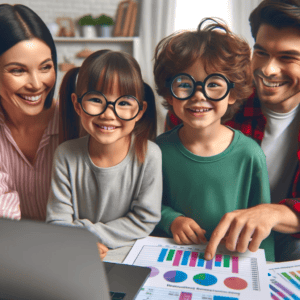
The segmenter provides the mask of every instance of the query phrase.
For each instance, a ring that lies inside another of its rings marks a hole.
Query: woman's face
[[[54,66],[49,46],[42,41],[34,37],[33,39],[21,41],[5,52],[0,57],[0,89],[1,103],[7,112],[8,110],[16,112],[16,110],[24,114],[33,116],[38,114],[43,111],[45,101],[48,94],[54,86],[56,77]]]

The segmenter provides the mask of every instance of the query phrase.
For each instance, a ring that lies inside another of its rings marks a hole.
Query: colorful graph
[[[206,286],[210,286],[216,284],[217,282],[217,278],[214,276],[210,274],[206,273],[200,273],[202,274],[198,274],[193,277],[194,282],[200,285]]]
[[[172,265],[175,266],[204,267],[209,270],[212,270],[214,267],[219,268],[219,267],[230,268],[232,273],[239,273],[239,258],[236,256],[225,255],[217,254],[213,265],[213,260],[207,261],[204,260],[204,253],[198,252],[178,250],[172,249],[162,248],[158,258],[156,262],[172,262]]]
[[[300,300],[300,298],[289,288],[285,286],[284,285],[284,281],[283,284],[277,281],[281,278],[278,278],[278,279],[273,277],[273,278],[270,279],[271,283],[269,286],[271,293],[271,297],[273,300],[290,299],[290,297],[295,300]]]
[[[185,281],[187,278],[187,274],[185,272],[179,271],[169,271],[165,273],[164,276],[165,279],[170,282],[177,283]]]
[[[231,289],[237,290],[241,290],[245,289],[248,285],[248,284],[244,279],[236,277],[229,277],[224,280],[225,287],[226,286]]]
[[[299,275],[300,271],[296,271],[296,272],[290,271],[292,272],[282,272],[281,275],[292,284],[298,289],[300,290],[300,277],[295,273],[297,272]]]

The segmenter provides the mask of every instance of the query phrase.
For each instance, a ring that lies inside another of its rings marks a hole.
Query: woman
[[[58,105],[53,99],[57,70],[57,61],[55,45],[52,37],[44,22],[27,6],[2,4],[0,8],[0,113],[0,217],[19,219],[19,217],[44,221],[46,217],[46,207],[50,182],[53,152],[58,145]]]

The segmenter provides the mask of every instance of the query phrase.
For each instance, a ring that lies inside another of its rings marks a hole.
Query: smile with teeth
[[[277,87],[281,86],[285,84],[285,82],[272,82],[268,81],[263,78],[262,77],[262,81],[265,86],[270,87]]]
[[[207,112],[211,110],[211,108],[202,108],[196,109],[190,108],[188,109],[192,111],[193,112],[197,112],[195,113],[200,112]]]
[[[22,98],[28,101],[35,102],[36,102],[41,99],[42,94],[36,96],[32,96],[20,95],[21,97]]]
[[[103,126],[97,125],[98,127],[104,130],[112,130],[116,129],[116,127],[110,126]]]

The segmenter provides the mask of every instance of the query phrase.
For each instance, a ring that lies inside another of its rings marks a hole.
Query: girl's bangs
[[[132,95],[136,97],[140,102],[143,96],[140,90],[143,90],[142,81],[141,77],[135,69],[128,62],[123,59],[118,61],[114,59],[103,68],[98,79],[97,90],[101,91],[104,94],[111,94],[115,92],[120,95]]]

